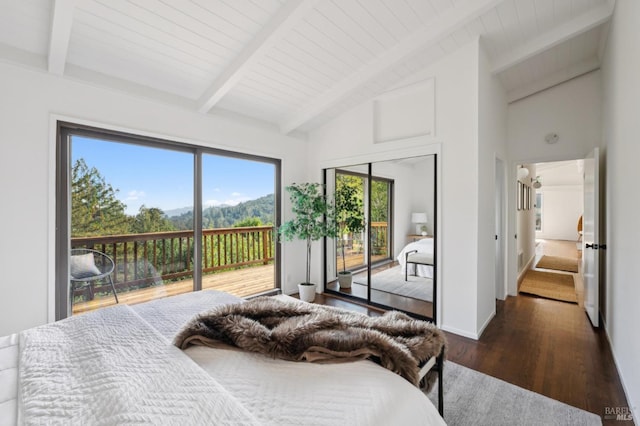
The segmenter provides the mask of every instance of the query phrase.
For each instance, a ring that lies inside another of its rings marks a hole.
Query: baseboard
[[[527,271],[531,269],[532,267],[533,262],[535,261],[536,255],[534,254],[528,261],[520,272],[517,279],[517,286],[518,292],[525,275]]]
[[[600,315],[600,320],[604,329],[607,340],[609,344],[612,356],[624,393],[627,400],[628,406],[634,421],[637,422],[637,419],[640,419],[639,414],[636,409],[634,410],[633,402],[629,400],[629,392],[619,366],[615,351],[610,338],[609,331],[604,320],[604,316]]]
[[[467,331],[448,326],[443,324],[440,328],[445,331],[464,337],[470,338],[474,340],[478,340],[479,336],[475,333],[471,333]]]
[[[485,322],[480,328],[478,331],[478,338],[481,337],[486,328],[494,317],[495,317],[496,313],[495,309],[490,315]]]

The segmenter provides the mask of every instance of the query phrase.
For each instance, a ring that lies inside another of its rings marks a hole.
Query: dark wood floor
[[[517,297],[510,297],[505,301],[497,301],[497,314],[478,341],[448,333],[448,359],[457,363],[521,387],[602,416],[606,407],[628,407],[627,402],[612,357],[608,341],[603,329],[594,329],[590,324],[583,309],[573,304],[521,295]],[[316,303],[329,305],[354,310],[371,315],[380,315],[382,310],[323,294],[317,296]],[[603,420],[603,424],[633,424],[633,422],[607,421]]]

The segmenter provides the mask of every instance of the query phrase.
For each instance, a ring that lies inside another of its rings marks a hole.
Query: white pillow
[[[81,255],[74,255],[70,256],[70,274],[73,279],[81,279],[102,274],[95,264],[93,252]]]

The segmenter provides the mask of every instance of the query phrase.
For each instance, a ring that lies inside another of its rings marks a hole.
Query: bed
[[[414,251],[422,255],[433,257],[433,248],[434,238],[424,238],[417,241],[407,244],[402,250],[396,258],[401,266],[401,272],[404,277],[405,274],[418,276],[433,279],[433,266],[424,264],[407,263],[407,254]]]
[[[274,359],[258,354],[229,349],[194,346],[182,351],[172,344],[173,337],[195,314],[216,306],[238,303],[243,300],[225,293],[209,290],[167,298],[132,306],[119,305],[32,329],[0,339],[0,419],[2,424],[49,424],[57,422],[67,424],[154,424],[339,425],[381,425],[396,424],[444,425],[443,419],[423,392],[398,375],[368,360],[347,363],[319,364]]]

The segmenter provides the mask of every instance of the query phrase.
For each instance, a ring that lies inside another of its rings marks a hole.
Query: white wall
[[[378,160],[408,156],[412,153],[427,154],[438,150],[442,153],[438,156],[439,184],[439,241],[441,245],[439,265],[439,285],[442,290],[441,318],[439,323],[448,330],[472,337],[477,336],[477,244],[478,224],[476,219],[478,200],[476,183],[478,178],[477,151],[477,125],[478,109],[477,92],[478,42],[473,42],[435,64],[407,79],[400,87],[435,77],[436,129],[435,137],[420,138],[376,144],[373,143],[373,113],[372,102],[366,102],[339,116],[310,134],[309,163],[312,171],[343,164],[356,164],[365,159]]]
[[[0,183],[2,202],[0,222],[4,225],[3,236],[0,240],[0,265],[3,275],[0,285],[0,336],[44,323],[53,317],[52,306],[54,247],[55,171],[53,114],[165,138],[278,158],[283,160],[283,183],[287,184],[305,175],[306,142],[285,137],[272,130],[209,115],[205,115],[81,83],[70,81],[41,72],[0,63],[0,116],[3,120],[0,128]],[[304,269],[304,257],[285,245],[283,254],[287,259],[283,266],[285,292],[295,291],[295,281],[288,280],[292,276],[298,276]]]
[[[580,216],[582,215],[584,206],[583,199],[583,186],[573,186],[562,185],[558,186],[544,185],[537,191],[542,193],[542,230],[536,232],[536,238],[577,241],[578,237],[577,230],[577,224]]]
[[[599,71],[594,71],[510,104],[508,108],[508,155],[513,162],[530,163],[584,158],[589,151],[601,143],[601,77]],[[544,139],[546,134],[553,132],[559,134],[559,141],[555,144],[547,144]]]
[[[480,43],[478,70],[478,175],[477,183],[478,199],[478,239],[477,243],[478,261],[478,292],[477,331],[479,335],[495,314],[496,300],[496,248],[495,235],[505,236],[504,230],[495,230],[496,209],[495,200],[495,158],[506,160],[507,122],[507,105],[505,91],[498,79],[491,72],[491,63],[485,51],[483,43]]]
[[[640,276],[640,263],[638,259],[638,213],[640,209],[638,194],[640,147],[638,140],[640,133],[640,84],[638,78],[640,67],[640,1],[618,0],[616,4],[602,68],[604,92],[604,138],[606,158],[606,213],[607,217],[606,234],[606,292],[604,296],[607,304],[605,322],[614,355],[626,392],[628,401],[633,410],[636,422],[640,415],[640,374],[637,369],[640,358],[640,335],[636,327],[640,322],[640,286],[637,281]]]

